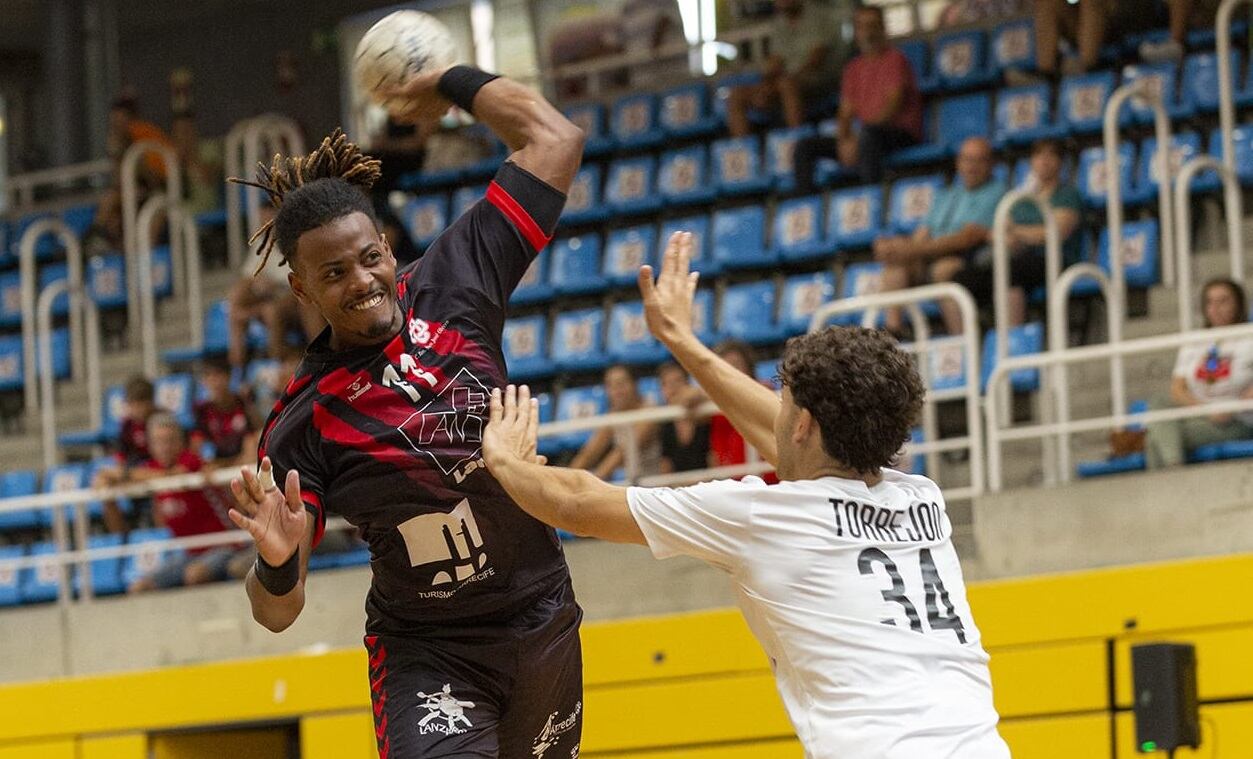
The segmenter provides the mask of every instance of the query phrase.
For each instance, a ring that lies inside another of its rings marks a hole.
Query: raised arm
[[[749,444],[753,446],[767,462],[777,466],[777,449],[774,434],[774,424],[782,403],[775,393],[731,365],[701,343],[692,330],[692,304],[699,275],[690,271],[692,237],[690,233],[675,233],[668,242],[656,283],[650,266],[641,267],[639,285],[643,297],[647,321],[652,334],[668,348],[675,358],[690,374]]]

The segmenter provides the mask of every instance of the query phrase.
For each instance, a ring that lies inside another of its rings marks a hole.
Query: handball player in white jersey
[[[688,273],[692,236],[680,233],[670,239],[657,282],[648,266],[639,275],[649,326],[745,438],[776,469],[781,483],[768,486],[756,477],[677,488],[615,488],[582,471],[542,466],[535,454],[538,410],[526,387],[494,391],[483,454],[491,473],[525,511],[554,527],[585,536],[647,545],[657,558],[692,555],[725,571],[735,581],[740,609],[771,660],[786,709],[809,759],[1006,759],[1010,752],[998,732],[986,654],[970,610],[941,490],[929,479],[889,468],[920,412],[925,390],[912,361],[884,331],[834,327],[790,340],[781,361],[782,398],[726,363],[699,342],[689,327],[696,275]]]

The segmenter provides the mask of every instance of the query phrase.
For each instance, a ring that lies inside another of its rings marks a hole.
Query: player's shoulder
[[[883,480],[924,500],[935,500],[941,498],[941,489],[934,481],[924,475],[912,474],[889,468],[885,468],[880,471]]]

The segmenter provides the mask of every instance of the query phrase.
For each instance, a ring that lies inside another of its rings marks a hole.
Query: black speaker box
[[[1142,751],[1172,751],[1180,746],[1199,747],[1200,738],[1195,649],[1193,645],[1173,644],[1136,645],[1131,649],[1135,700],[1134,704],[1137,746]]]

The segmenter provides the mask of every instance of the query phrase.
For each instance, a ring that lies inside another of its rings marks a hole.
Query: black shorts
[[[498,759],[571,759],[579,755],[582,715],[582,674],[579,626],[582,616],[568,581],[509,623],[451,628],[433,636],[365,636],[379,759],[485,758]]]

